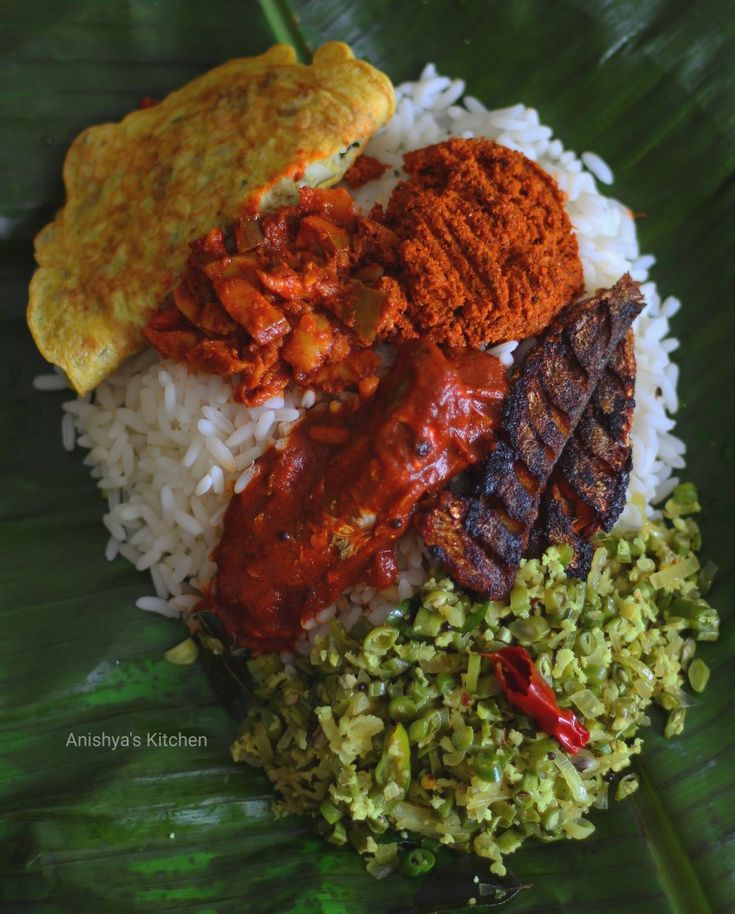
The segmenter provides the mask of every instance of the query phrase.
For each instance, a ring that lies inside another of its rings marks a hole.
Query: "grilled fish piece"
[[[537,524],[532,535],[535,551],[541,551],[549,544],[570,543],[575,551],[568,571],[581,578],[587,577],[593,552],[589,539],[597,531],[611,529],[623,509],[632,464],[631,443],[630,437],[635,404],[634,393],[636,369],[633,332],[629,331],[614,352],[572,436],[553,471],[549,485],[543,495]]]
[[[572,438],[574,442],[560,469],[559,485],[566,485],[607,523],[620,497],[621,482],[608,495],[595,489],[595,474],[608,457],[612,468],[625,466],[625,444],[618,445],[629,417],[619,408],[628,388],[620,381],[627,369],[626,346],[619,356],[616,351],[644,303],[638,284],[627,274],[610,289],[564,310],[553,322],[515,374],[505,405],[499,439],[494,451],[482,465],[474,493],[468,497],[444,494],[434,506],[418,517],[417,527],[436,557],[460,584],[494,599],[504,599],[510,591],[520,559],[527,550],[543,494],[553,470]],[[593,396],[596,412],[577,429]],[[554,509],[548,523],[562,524]]]

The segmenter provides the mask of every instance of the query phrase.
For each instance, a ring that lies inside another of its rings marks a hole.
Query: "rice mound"
[[[254,462],[270,445],[286,436],[291,426],[318,399],[313,391],[290,390],[253,409],[233,402],[229,382],[214,376],[190,374],[184,365],[163,361],[151,350],[130,361],[91,394],[63,404],[62,439],[67,451],[78,445],[88,451],[84,459],[109,503],[103,521],[110,535],[105,554],[111,560],[120,555],[150,574],[155,594],[136,601],[139,608],[172,616],[191,610],[216,570],[209,556],[221,535],[222,519],[232,492],[246,488]],[[684,466],[685,443],[673,435],[678,367],[669,359],[679,342],[669,335],[669,322],[681,304],[671,296],[662,301],[648,274],[656,259],[639,253],[634,219],[628,207],[600,193],[595,178],[610,184],[613,172],[596,154],[583,152],[581,159],[542,125],[537,112],[520,104],[492,111],[464,92],[465,82],[440,75],[428,64],[417,81],[398,86],[396,116],[370,141],[365,152],[390,166],[382,177],[352,192],[358,205],[367,212],[376,201],[385,205],[396,183],[406,177],[401,169],[403,153],[452,137],[486,137],[522,153],[548,171],[566,196],[566,210],[577,234],[587,294],[612,285],[627,271],[641,283],[647,306],[635,323],[637,368],[636,407],[632,431],[633,465],[626,504],[618,529],[633,529],[641,525],[641,500],[652,518],[659,515],[654,506],[671,492],[679,479],[673,473]],[[314,629],[340,611],[346,628],[364,611],[377,624],[396,602],[411,596],[427,578],[427,557],[419,539],[410,533],[397,544],[398,582],[384,591],[360,584],[308,624]],[[37,389],[61,389],[67,385],[58,373],[37,378]],[[493,350],[509,365],[516,344],[506,342]]]

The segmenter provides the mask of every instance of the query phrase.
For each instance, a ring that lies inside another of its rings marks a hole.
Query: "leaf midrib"
[[[645,836],[662,887],[670,901],[673,914],[714,914],[698,874],[681,842],[674,825],[653,782],[646,763],[639,759],[636,764],[640,780],[640,788],[629,801],[636,819]]]
[[[297,23],[296,18],[288,0],[259,0],[260,6],[275,40],[280,43],[292,44],[301,62],[307,63],[311,60],[312,52],[304,35]]]

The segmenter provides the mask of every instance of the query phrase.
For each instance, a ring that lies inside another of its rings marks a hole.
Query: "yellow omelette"
[[[144,343],[141,329],[170,289],[187,256],[189,243],[214,227],[225,225],[236,217],[293,200],[299,185],[326,186],[337,183],[372,134],[392,116],[395,102],[389,78],[355,56],[347,45],[333,41],[317,51],[311,65],[298,64],[292,47],[278,44],[261,56],[233,60],[201,76],[152,107],[133,112],[119,122],[86,129],[71,145],[63,169],[67,204],[36,238],[37,269],[29,289],[28,324],[40,351],[50,361],[61,367],[79,394],[92,389]]]

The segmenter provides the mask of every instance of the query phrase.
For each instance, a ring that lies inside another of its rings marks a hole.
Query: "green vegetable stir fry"
[[[504,858],[530,836],[546,841],[587,837],[595,828],[586,813],[635,792],[637,775],[623,772],[642,745],[637,730],[652,723],[645,711],[653,701],[667,710],[666,737],[682,733],[688,700],[683,690],[685,675],[695,693],[704,690],[710,674],[705,662],[694,658],[696,642],[717,639],[719,616],[705,600],[716,569],[697,560],[700,532],[690,515],[699,509],[695,488],[681,484],[666,505],[664,521],[646,523],[640,533],[600,537],[587,583],[566,577],[571,549],[552,546],[541,558],[523,562],[508,604],[475,601],[447,579],[427,581],[419,596],[396,607],[383,625],[373,628],[363,619],[347,634],[336,620],[315,640],[309,655],[285,664],[275,654],[250,661],[255,698],[232,750],[234,759],[264,768],[278,791],[277,812],[314,814],[328,842],[353,845],[366,858],[369,871],[378,878],[396,869],[407,875],[419,875],[432,868],[439,844],[490,859],[492,872],[505,874]],[[590,732],[590,741],[573,756],[508,702],[487,655],[513,644],[524,646],[562,709],[571,709]]]

